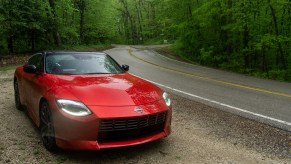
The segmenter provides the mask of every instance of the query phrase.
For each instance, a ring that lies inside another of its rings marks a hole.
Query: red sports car
[[[100,149],[135,145],[153,141],[168,136],[171,132],[171,122],[172,112],[171,101],[167,93],[156,86],[144,80],[134,76],[128,73],[129,66],[125,65],[120,66],[114,59],[105,53],[87,52],[44,52],[33,55],[26,64],[17,68],[15,72],[14,83],[15,97],[15,101],[17,109],[21,110],[25,108],[35,124],[39,127],[42,141],[46,149],[50,151],[60,148],[74,150],[98,150]]]

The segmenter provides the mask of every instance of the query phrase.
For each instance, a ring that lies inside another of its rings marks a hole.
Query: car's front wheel
[[[14,93],[15,101],[15,105],[18,110],[23,110],[22,103],[21,105],[19,90],[18,82],[16,79],[14,82]]]
[[[55,140],[54,126],[53,124],[51,111],[49,105],[45,100],[41,105],[40,114],[40,129],[41,137],[43,144],[47,150],[52,151],[56,150],[57,148]]]

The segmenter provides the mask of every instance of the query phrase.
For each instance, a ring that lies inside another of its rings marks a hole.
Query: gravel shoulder
[[[25,113],[16,110],[14,103],[13,87],[12,83],[14,69],[13,70],[0,71],[0,86],[1,84],[0,96],[0,163],[287,163],[291,163],[291,133],[279,129],[228,113],[219,110],[172,94],[174,109],[172,125],[172,135],[167,138],[147,144],[132,147],[86,152],[76,152],[60,151],[54,154],[47,152],[40,141],[39,133],[35,126]]]

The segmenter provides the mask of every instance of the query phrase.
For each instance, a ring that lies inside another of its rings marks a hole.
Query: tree
[[[58,22],[58,17],[56,11],[56,4],[55,0],[49,0],[50,10],[48,11],[52,11],[47,13],[50,21],[51,27],[50,29],[53,34],[54,42],[56,46],[60,46],[61,44],[61,38],[59,33]]]
[[[79,9],[80,17],[80,37],[81,41],[84,41],[84,30],[85,18],[86,2],[85,0],[75,0],[75,4],[76,4],[78,11]]]
[[[3,17],[1,23],[3,31],[2,35],[6,35],[8,49],[10,53],[14,53],[16,45],[18,50],[19,48],[18,44],[25,44],[30,43],[31,50],[34,51],[36,47],[36,40],[39,38],[37,34],[41,34],[44,30],[41,22],[43,18],[39,11],[41,8],[39,1],[33,0],[29,1],[15,0],[7,0],[1,2],[0,11]],[[31,42],[26,42],[25,40],[29,40]]]

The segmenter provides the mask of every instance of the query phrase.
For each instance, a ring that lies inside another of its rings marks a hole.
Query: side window
[[[31,65],[35,65],[37,68],[38,72],[44,71],[43,70],[43,55],[41,54],[37,54],[33,55],[28,61],[28,64]]]

